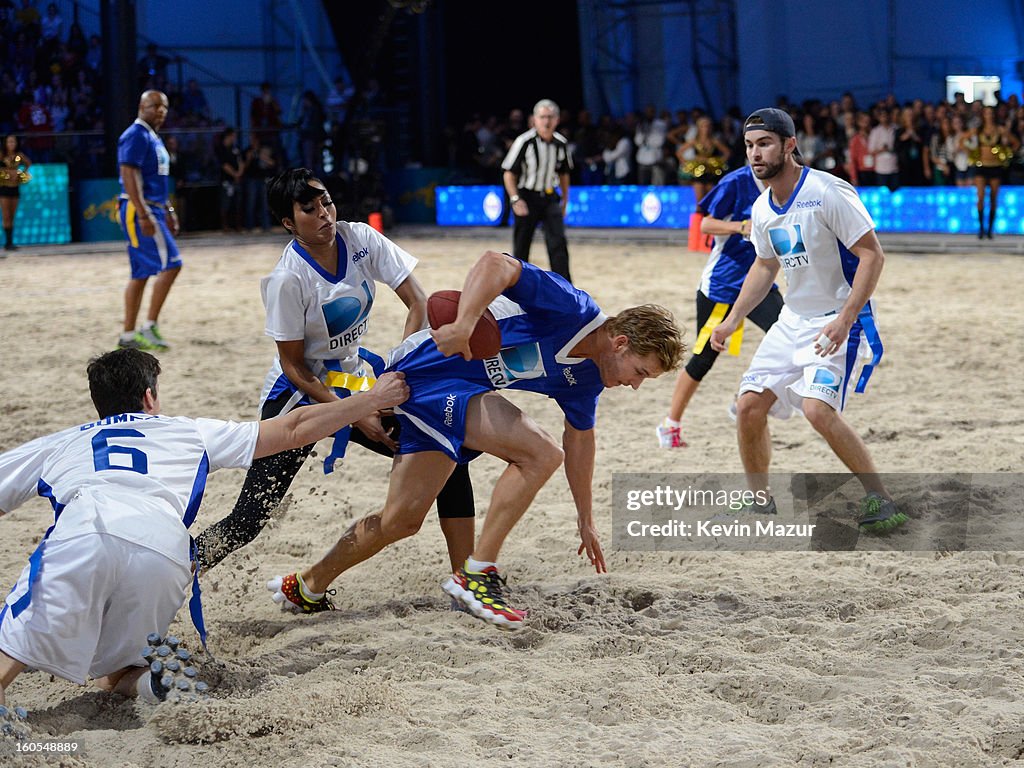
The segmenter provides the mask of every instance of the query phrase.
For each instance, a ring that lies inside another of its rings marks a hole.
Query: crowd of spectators
[[[791,113],[798,130],[798,145],[805,165],[832,173],[860,186],[887,186],[893,190],[903,186],[971,185],[984,106],[980,99],[968,103],[960,93],[952,102],[899,101],[892,95],[876,103],[859,105],[851,93],[829,102],[810,100],[798,105],[780,97],[777,105]],[[572,115],[563,111],[558,131],[569,139],[574,157],[573,185],[639,184],[648,185],[685,184],[705,189],[724,172],[746,163],[741,126],[744,116],[736,107],[717,119],[698,108],[669,111],[650,106],[617,119],[605,114],[595,121],[586,109]],[[502,158],[513,140],[526,126],[523,110],[513,108],[506,119],[473,115],[458,134],[449,132],[449,164],[464,180],[500,184]],[[1009,183],[1024,184],[1024,107],[1016,93],[995,104],[995,120],[1012,139],[1006,157]]]
[[[182,84],[181,59],[167,55],[151,42],[138,62],[137,89],[158,89],[168,95],[171,109],[162,131],[172,159],[172,174],[178,187],[220,183],[223,227],[267,226],[260,189],[264,179],[276,169],[298,163],[328,175],[359,177],[382,162],[382,134],[372,116],[381,94],[374,80],[358,94],[347,79],[339,77],[322,99],[306,90],[284,110],[267,82],[250,100],[250,130],[240,133],[214,113],[196,78]],[[102,104],[102,43],[97,35],[86,36],[77,21],[64,19],[54,2],[41,13],[34,0],[0,0],[0,134],[17,133],[33,162],[67,162],[78,178],[108,175]],[[898,101],[892,96],[873,104],[859,105],[849,92],[834,101],[778,102],[793,115],[803,162],[863,186],[971,185],[983,108],[981,101],[967,102],[960,93],[952,102]],[[717,117],[699,108],[670,110],[649,106],[616,118],[606,114],[596,119],[587,110],[563,111],[558,130],[569,139],[575,161],[572,184],[686,184],[703,195],[723,173],[746,162],[741,129],[743,114],[736,107]],[[459,181],[500,184],[502,160],[513,140],[528,127],[528,116],[516,107],[505,117],[475,115],[459,130],[446,131],[448,162]],[[996,103],[995,120],[1013,139],[1007,153],[1009,183],[1024,183],[1024,108],[1016,94]],[[224,162],[226,145],[232,145],[239,161]],[[357,109],[360,120],[351,120],[351,110]]]
[[[10,0],[0,0],[0,128],[4,133],[15,132],[25,135],[24,146],[30,156],[44,158],[55,146],[54,137],[32,137],[33,133],[50,133],[71,130],[92,130],[102,126],[102,117],[97,97],[101,60],[101,42],[94,34],[88,40],[77,22],[67,23],[54,3],[48,4],[42,14],[31,0],[21,0],[17,6]]]

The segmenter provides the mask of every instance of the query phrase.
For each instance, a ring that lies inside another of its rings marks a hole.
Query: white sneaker
[[[683,448],[687,447],[687,443],[682,440],[681,435],[681,428],[670,426],[666,418],[656,429],[656,433],[659,441],[659,446],[664,449],[668,449]]]

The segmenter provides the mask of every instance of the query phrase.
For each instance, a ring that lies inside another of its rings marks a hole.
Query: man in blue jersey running
[[[715,243],[703,272],[696,297],[698,331],[692,355],[684,368],[678,375],[668,415],[656,430],[660,447],[670,449],[687,447],[681,435],[681,420],[685,410],[703,379],[713,366],[719,354],[709,343],[711,331],[730,311],[756,255],[750,240],[750,223],[751,207],[765,187],[747,165],[724,176],[698,204],[698,208],[704,216],[701,222],[701,233],[715,236]],[[766,332],[778,318],[784,300],[774,284],[764,299],[750,311],[748,318]],[[742,334],[741,323],[730,342],[730,352],[738,355]]]
[[[599,573],[607,571],[592,513],[596,407],[602,390],[615,386],[639,387],[643,381],[677,368],[684,350],[681,334],[667,310],[651,305],[630,308],[613,317],[606,316],[589,296],[559,276],[501,253],[486,252],[470,270],[463,288],[456,322],[411,336],[391,354],[390,368],[404,373],[412,396],[397,412],[401,423],[400,448],[395,458],[385,508],[354,523],[321,561],[297,575],[301,601],[317,601],[339,574],[400,539],[415,533],[453,468],[485,452],[508,462],[494,489],[484,524],[472,556],[444,585],[444,590],[479,618],[504,629],[520,629],[526,613],[508,604],[496,562],[503,542],[540,489],[563,462],[576,507],[580,540],[578,555],[584,552]],[[558,404],[565,416],[561,445],[498,391],[507,387],[546,394]],[[488,307],[497,319],[502,335],[502,350],[493,358],[471,361],[468,341],[478,319]]]
[[[770,502],[752,511],[771,513],[776,510],[768,484],[771,445],[767,415],[785,418],[800,411],[848,469],[858,477],[866,491],[859,518],[861,529],[883,533],[907,521],[906,514],[899,512],[886,491],[866,445],[842,415],[850,381],[859,357],[872,358],[862,371],[855,390],[861,393],[883,353],[871,300],[883,267],[884,255],[876,235],[873,220],[851,185],[835,176],[799,165],[795,160],[796,142],[793,119],[781,109],[769,108],[754,111],[743,124],[747,157],[754,174],[769,187],[751,207],[751,237],[758,255],[728,316],[711,332],[711,347],[721,352],[742,318],[765,297],[780,268],[785,272],[787,287],[785,307],[763,340],[742,379],[736,405],[739,452],[751,491],[764,491]]]

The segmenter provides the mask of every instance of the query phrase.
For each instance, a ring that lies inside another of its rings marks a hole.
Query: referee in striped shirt
[[[504,186],[509,198],[515,219],[513,235],[513,256],[528,263],[534,229],[542,221],[551,270],[570,282],[569,259],[564,220],[568,198],[570,173],[572,169],[572,161],[567,139],[555,131],[560,117],[559,106],[550,100],[544,99],[536,103],[533,112],[534,127],[517,137],[511,146],[502,164]]]

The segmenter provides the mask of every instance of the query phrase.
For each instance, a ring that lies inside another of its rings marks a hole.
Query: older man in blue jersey
[[[168,111],[168,98],[162,91],[148,90],[141,95],[137,119],[121,135],[118,145],[118,159],[121,188],[119,218],[128,247],[131,273],[125,292],[125,310],[123,331],[119,339],[118,347],[154,350],[162,350],[170,347],[158,329],[159,314],[182,265],[174,236],[178,234],[179,224],[176,212],[169,202],[169,188],[170,156],[157,132],[165,121]],[[136,324],[147,282],[154,275],[155,280],[146,321],[138,330]]]
[[[300,594],[287,599],[306,610],[320,600],[334,577],[394,542],[415,533],[454,467],[486,452],[508,463],[495,485],[483,528],[471,557],[445,584],[443,589],[479,618],[503,629],[521,628],[526,612],[509,605],[496,562],[503,542],[540,489],[562,463],[576,505],[580,555],[584,552],[599,573],[607,569],[592,514],[592,482],[596,446],[594,430],[599,394],[611,386],[639,387],[643,381],[678,367],[684,349],[680,332],[667,310],[651,305],[630,308],[611,318],[604,314],[590,296],[556,275],[502,253],[486,252],[469,272],[464,285],[455,323],[414,334],[391,354],[391,368],[405,373],[412,397],[398,410],[402,432],[384,509],[353,524],[322,560],[296,576]],[[561,445],[498,391],[506,388],[532,391],[553,398],[565,415]],[[471,360],[468,341],[478,319],[488,306],[498,321],[503,347],[492,359]],[[280,601],[280,578],[267,585]]]

